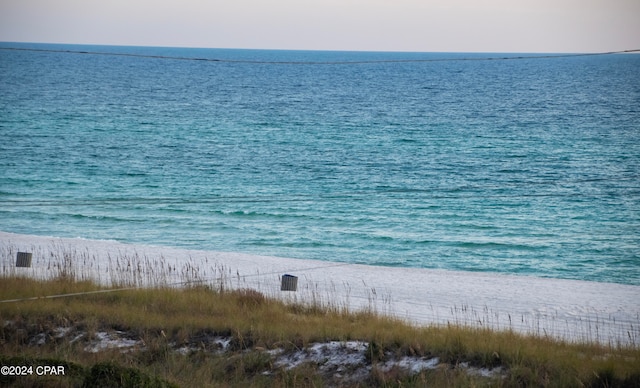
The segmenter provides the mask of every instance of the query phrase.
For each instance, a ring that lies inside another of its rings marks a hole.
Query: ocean
[[[92,46],[0,43],[0,230],[13,233],[90,239],[384,266],[488,272],[640,285],[640,54],[568,56],[518,54],[291,51]]]

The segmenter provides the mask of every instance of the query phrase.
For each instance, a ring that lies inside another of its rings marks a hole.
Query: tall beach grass
[[[334,384],[319,372],[317,365],[306,364],[290,370],[274,366],[269,349],[298,350],[317,342],[338,341],[362,341],[367,344],[370,371],[366,379],[352,386],[461,386],[480,385],[505,386],[621,386],[640,382],[640,353],[636,337],[627,342],[603,343],[593,340],[575,342],[559,340],[543,333],[524,334],[508,326],[495,329],[492,320],[499,320],[489,309],[477,310],[469,306],[451,306],[451,316],[442,324],[417,326],[393,316],[392,296],[365,284],[364,308],[352,309],[349,302],[355,285],[335,284],[326,292],[306,281],[295,294],[274,291],[259,273],[246,276],[211,262],[205,272],[194,260],[186,259],[180,267],[162,257],[154,258],[133,254],[114,254],[102,268],[92,267],[91,252],[69,250],[63,246],[38,259],[36,276],[26,277],[23,268],[15,268],[16,247],[2,245],[0,252],[3,261],[0,282],[0,293],[2,301],[19,299],[23,301],[0,303],[0,353],[7,357],[21,357],[25,359],[54,359],[82,369],[86,380],[93,366],[129,368],[165,382],[182,386],[319,386]],[[141,349],[132,352],[108,351],[87,354],[86,343],[102,331],[123,331],[140,342]],[[405,371],[376,368],[391,355],[439,359],[444,367],[412,374]],[[501,373],[488,377],[465,374],[458,364],[490,369],[500,368]],[[214,336],[227,337],[231,347],[224,354],[214,351],[210,339]],[[41,345],[33,345],[33,337],[42,333],[52,339]],[[66,340],[55,338],[60,328],[69,329]],[[84,341],[71,342],[74,333],[86,333]],[[192,349],[186,354],[175,352],[181,345]]]

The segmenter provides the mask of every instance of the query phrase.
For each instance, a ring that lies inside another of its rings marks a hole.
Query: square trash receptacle
[[[297,289],[297,285],[298,277],[292,275],[286,274],[282,276],[281,287],[281,291],[296,291]]]

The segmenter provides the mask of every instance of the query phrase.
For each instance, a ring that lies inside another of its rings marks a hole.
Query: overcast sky
[[[191,47],[336,50],[475,52],[598,52],[640,48],[640,0],[323,0],[21,0],[0,0],[0,41]]]

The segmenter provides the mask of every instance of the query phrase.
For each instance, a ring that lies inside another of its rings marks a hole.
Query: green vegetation
[[[580,386],[607,387],[640,386],[640,349],[589,344],[572,344],[516,334],[463,327],[415,327],[392,318],[377,315],[372,312],[350,312],[333,307],[285,303],[267,298],[253,290],[220,290],[202,286],[179,289],[166,287],[162,288],[128,290],[16,302],[0,303],[0,352],[2,365],[66,365],[66,376],[2,376],[1,385],[30,386],[169,386],[254,387],[387,386]],[[275,363],[274,348],[285,353],[307,348],[311,343],[354,340],[366,342],[365,362],[368,366],[366,377],[357,381],[344,379],[351,371],[336,374],[323,371],[318,363],[306,363],[290,368]],[[100,287],[92,282],[77,282],[66,278],[44,281],[5,276],[0,282],[2,300],[95,291]],[[136,340],[137,347],[87,352],[87,343],[104,331],[118,331]],[[415,372],[398,367],[380,368],[389,357],[439,358],[438,367]],[[210,340],[214,335],[229,339],[228,349],[222,351]],[[487,376],[471,373],[461,365],[498,372]],[[177,352],[180,347],[187,348],[189,352]]]

